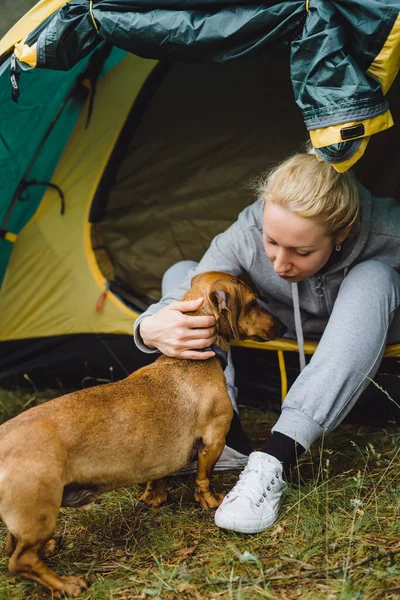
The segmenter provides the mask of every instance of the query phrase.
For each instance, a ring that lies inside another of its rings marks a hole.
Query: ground
[[[259,535],[249,536],[223,531],[214,526],[213,513],[200,509],[193,500],[194,477],[171,477],[170,482],[170,503],[158,509],[150,509],[138,502],[143,488],[136,487],[104,495],[90,512],[64,508],[60,514],[56,533],[61,546],[60,553],[48,562],[59,573],[80,575],[90,583],[89,591],[81,596],[83,600],[127,600],[152,598],[170,600],[215,599],[244,600],[263,598],[278,600],[351,600],[400,599],[400,502],[398,486],[400,475],[400,433],[393,423],[383,427],[343,425],[303,458],[299,470],[295,472],[278,522],[269,530]],[[45,599],[51,596],[35,584],[22,581],[7,574],[7,558],[2,554],[0,564],[0,600]],[[244,406],[241,413],[244,425],[258,448],[268,432],[277,415]],[[53,396],[54,392],[11,393],[0,391],[0,407],[4,419],[33,404]],[[214,482],[217,491],[228,491],[237,479],[237,472],[215,475]]]

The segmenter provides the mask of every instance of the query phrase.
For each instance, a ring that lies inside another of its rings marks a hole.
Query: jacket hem
[[[361,121],[372,118],[384,113],[389,107],[387,100],[383,99],[381,102],[369,107],[357,107],[353,109],[342,110],[335,105],[329,108],[332,112],[332,114],[325,108],[326,115],[322,113],[317,116],[308,117],[306,111],[303,112],[303,117],[307,130],[313,130],[335,125],[339,125],[354,121]],[[315,109],[313,112],[317,112]]]

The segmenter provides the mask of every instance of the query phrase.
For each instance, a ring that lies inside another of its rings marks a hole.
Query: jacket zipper
[[[328,316],[329,314],[328,305],[325,291],[325,287],[323,277],[320,275],[316,275],[316,285],[314,291],[316,295],[320,300],[323,309],[324,315],[324,316]]]

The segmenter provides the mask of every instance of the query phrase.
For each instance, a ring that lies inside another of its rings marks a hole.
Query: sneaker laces
[[[258,507],[263,503],[269,492],[273,491],[275,484],[283,484],[283,479],[276,466],[270,474],[263,474],[262,465],[254,467],[248,465],[241,473],[235,487],[226,495],[229,499],[234,495],[241,493],[241,495],[247,498]]]

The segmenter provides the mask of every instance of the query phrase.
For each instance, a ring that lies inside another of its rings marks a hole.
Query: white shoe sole
[[[251,534],[261,533],[273,525],[278,518],[271,515],[270,519],[265,520],[261,522],[256,522],[252,521],[247,523],[246,522],[236,523],[232,525],[232,523],[227,521],[221,513],[215,512],[215,524],[219,527],[228,530],[240,533]]]
[[[248,456],[244,455],[233,449],[227,446],[225,446],[221,456],[214,467],[213,472],[219,472],[233,470],[242,470],[247,464],[248,460]],[[185,475],[197,473],[197,461],[185,467],[178,472],[172,475]]]

